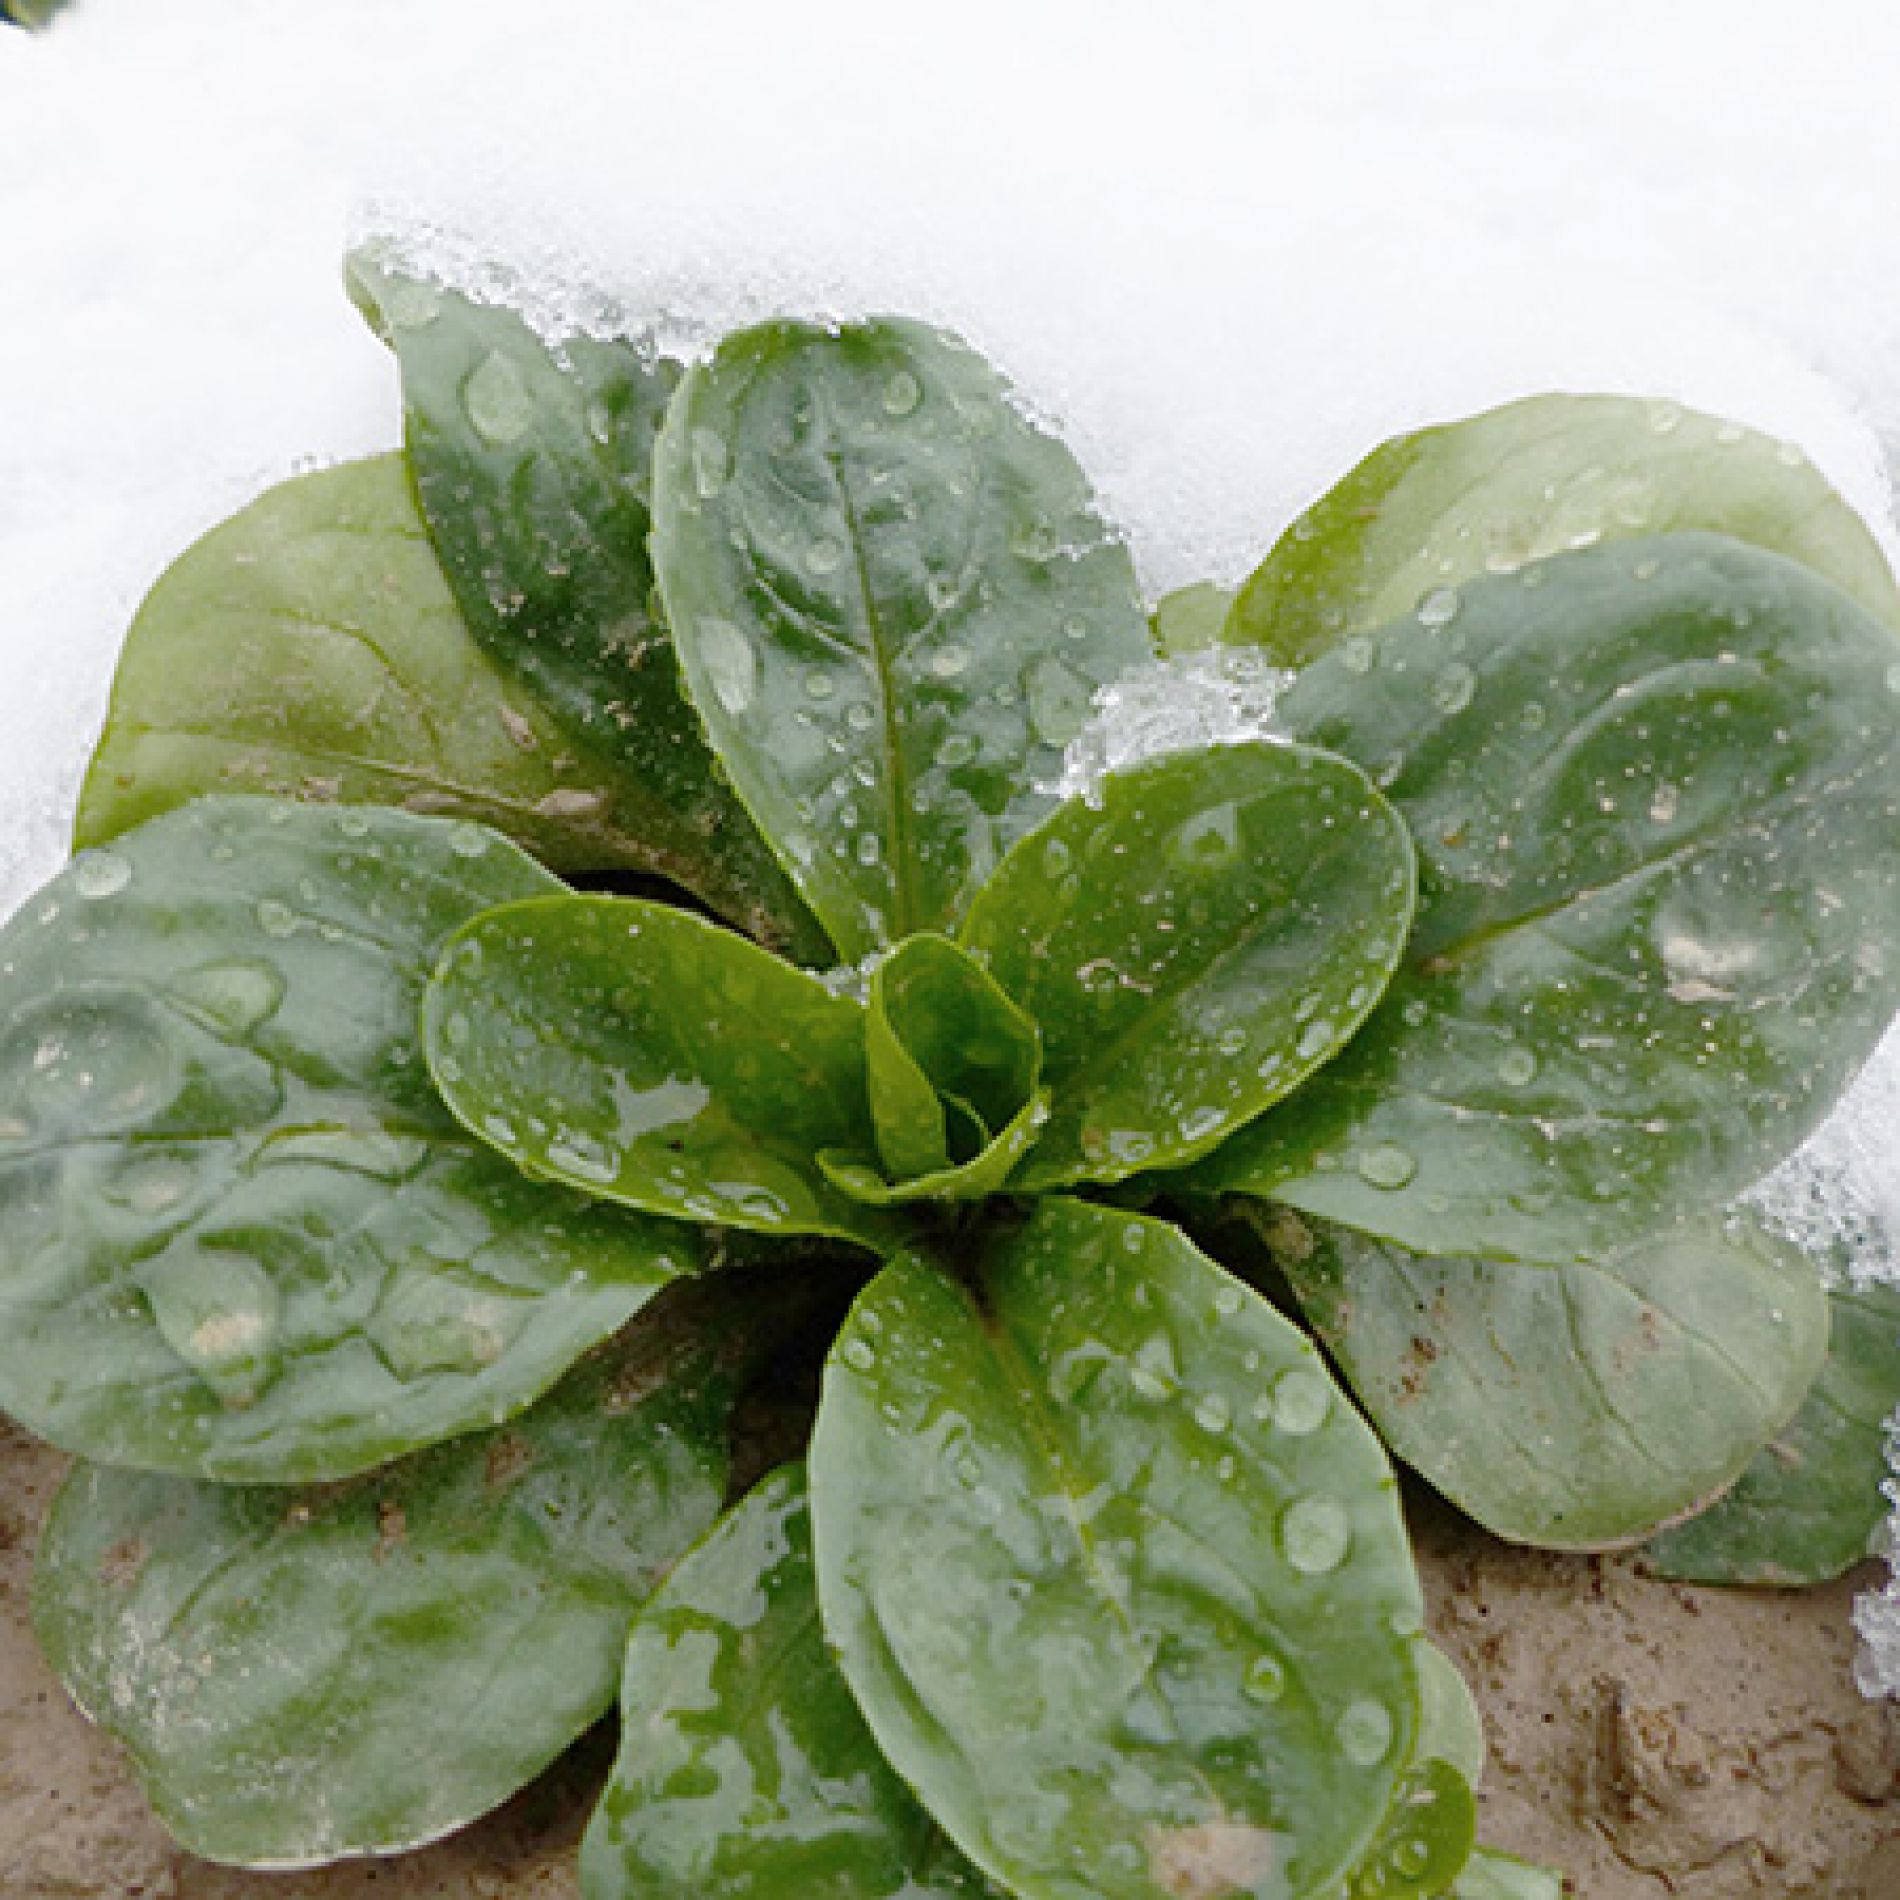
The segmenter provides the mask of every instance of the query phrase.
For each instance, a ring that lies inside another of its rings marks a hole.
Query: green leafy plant
[[[132,625],[66,868],[0,936],[0,1402],[81,1460],[47,1524],[33,1607],[45,1651],[194,1852],[260,1867],[398,1851],[470,1820],[534,1775],[620,1695],[622,1748],[580,1862],[589,1900],[681,1894],[1304,1900],[1556,1894],[1560,1877],[1473,1847],[1482,1728],[1456,1669],[1430,1642],[1389,1450],[1498,1535],[1573,1550],[1639,1542],[1680,1575],[1804,1581],[1851,1563],[1871,1532],[1895,1318],[1729,1204],[1817,1125],[1900,1006],[1900,660],[1891,581],[1860,524],[1797,458],[1679,409],[1550,398],[1390,444],[1300,521],[1242,590],[1186,589],[1153,610],[1074,461],[969,348],[917,323],[762,324],[685,368],[613,339],[544,340],[518,317],[363,254],[350,288],[402,364],[406,452],[288,482],[181,556]],[[1061,796],[1089,719],[1158,654],[1218,665],[1222,641],[1289,666],[1275,726],[1157,752]],[[785,1360],[815,1339],[815,1408]]]

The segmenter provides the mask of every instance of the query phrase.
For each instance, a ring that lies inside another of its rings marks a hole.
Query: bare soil
[[[1493,1753],[1483,1802],[1485,1838],[1565,1870],[1584,1900],[1900,1900],[1900,1708],[1865,1704],[1850,1682],[1852,1582],[1789,1596],[1728,1593],[1658,1583],[1625,1558],[1567,1558],[1503,1547],[1427,1503],[1415,1510],[1436,1633],[1466,1671],[1484,1710]],[[6,1900],[575,1900],[572,1849],[611,1750],[607,1735],[594,1735],[553,1774],[486,1822],[421,1855],[300,1875],[268,1875],[209,1866],[176,1850],[152,1821],[112,1745],[74,1713],[33,1649],[25,1609],[34,1529],[63,1467],[59,1456],[0,1425],[0,1895]]]

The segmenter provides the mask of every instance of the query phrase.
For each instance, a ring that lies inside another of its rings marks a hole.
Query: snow
[[[0,30],[0,601],[0,912],[53,871],[124,623],[160,567],[193,536],[278,477],[398,440],[394,370],[339,291],[339,255],[352,235],[390,232],[463,283],[530,286],[541,322],[650,333],[683,348],[755,315],[899,308],[955,326],[1000,361],[1093,470],[1153,589],[1244,575],[1295,511],[1383,436],[1544,388],[1656,393],[1796,439],[1891,541],[1885,452],[1900,443],[1900,116],[1891,107],[1900,15],[1886,0],[1812,0],[1798,10],[1600,0],[1586,14],[1501,0],[1353,0],[1322,10],[1275,0],[948,0],[948,4],[635,0],[340,0],[290,7],[231,0],[82,0],[44,37]],[[1900,1045],[1888,1045],[1849,1112],[1769,1194],[1786,1217],[1878,1239],[1895,1231]]]

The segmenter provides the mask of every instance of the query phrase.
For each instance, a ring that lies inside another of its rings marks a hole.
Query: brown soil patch
[[[1502,1547],[1427,1504],[1416,1513],[1436,1633],[1468,1673],[1484,1708],[1492,1751],[1483,1825],[1488,1840],[1565,1869],[1584,1900],[1900,1900],[1900,1708],[1864,1704],[1851,1685],[1850,1585],[1786,1596],[1702,1591],[1645,1579],[1628,1559],[1566,1558]],[[302,1875],[267,1875],[210,1867],[177,1851],[149,1818],[113,1747],[73,1711],[37,1656],[26,1626],[26,1592],[35,1527],[63,1467],[56,1455],[0,1424],[0,1895],[6,1900],[576,1900],[572,1850],[611,1748],[599,1734],[550,1777],[486,1822],[423,1854]]]

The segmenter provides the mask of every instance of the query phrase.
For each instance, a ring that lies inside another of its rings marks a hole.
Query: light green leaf
[[[1197,1172],[1197,1186],[1264,1194],[1428,1252],[1560,1261],[1596,1259],[1692,1209],[1723,1204],[1791,1151],[1818,1122],[1879,1039],[1900,993],[1900,673],[1891,632],[1802,567],[1716,536],[1677,536],[1571,555],[1470,586],[1437,624],[1406,623],[1333,650],[1302,673],[1280,706],[1296,737],[1342,751],[1369,771],[1408,823],[1420,849],[1420,909],[1403,967],[1361,1036],[1292,1100],[1242,1133]]]
[[[1610,396],[1544,395],[1386,441],[1294,523],[1239,594],[1226,628],[1228,640],[1264,647],[1284,664],[1301,665],[1340,642],[1423,609],[1428,616],[1468,582],[1570,550],[1669,532],[1712,531],[1787,556],[1829,579],[1890,626],[1900,625],[1900,593],[1878,545],[1865,525],[1797,449],[1731,423],[1665,403]]]
[[[1179,588],[1162,597],[1153,609],[1152,620],[1155,647],[1163,657],[1174,658],[1220,644],[1235,597],[1234,591],[1211,582],[1199,582]]]
[[[699,1257],[691,1232],[600,1210],[526,1179],[459,1128],[434,1095],[416,1043],[416,1011],[440,942],[486,906],[559,886],[503,838],[473,826],[368,807],[330,811],[261,799],[200,800],[80,857],[0,932],[0,1403],[42,1437],[98,1461],[241,1482],[340,1477],[519,1410]]]
[[[828,947],[728,785],[683,690],[672,638],[655,607],[650,538],[653,446],[680,368],[624,339],[570,335],[551,347],[514,310],[472,299],[405,270],[376,250],[357,250],[347,264],[348,289],[401,364],[408,456],[430,535],[474,640],[505,677],[524,686],[581,750],[604,765],[604,786],[622,831],[637,844],[636,866],[680,883],[748,933],[809,961],[829,961]]]
[[[1283,1212],[1266,1216],[1269,1240],[1308,1317],[1392,1451],[1495,1535],[1555,1549],[1601,1549],[1633,1542],[1724,1490],[1799,1406],[1827,1351],[1828,1305],[1813,1269],[1793,1246],[1764,1231],[1710,1220],[1687,1225],[1594,1264],[1551,1267],[1416,1256],[1397,1246]]]
[[[1016,1225],[989,1226],[958,1241],[954,1272],[919,1252],[898,1256],[860,1298],[828,1365],[811,1460],[820,1596],[828,1636],[883,1752],[966,1854],[1022,1900],[1177,1900],[1194,1893],[1285,1898],[1329,1894],[1372,1845],[1412,1751],[1421,1707],[1415,1646],[1421,1602],[1390,1471],[1374,1438],[1339,1398],[1310,1342],[1165,1224],[1054,1198]]]
[[[673,1290],[510,1425],[455,1440],[344,1484],[299,1489],[222,1485],[80,1465],[58,1498],[42,1536],[34,1587],[35,1628],[49,1660],[83,1710],[125,1747],[156,1814],[189,1851],[215,1861],[282,1868],[406,1850],[467,1824],[529,1782],[611,1705],[631,1616],[657,1580],[714,1520],[725,1492],[731,1412],[770,1302],[750,1286],[751,1317],[721,1281]]]
[[[1570,1889],[1562,1874],[1493,1850],[1479,1848],[1451,1891],[1451,1900],[1563,1900]]]
[[[1838,1288],[1828,1295],[1832,1320],[1828,1356],[1798,1413],[1758,1454],[1736,1484],[1707,1511],[1651,1541],[1644,1553],[1645,1566],[1661,1576],[1702,1583],[1800,1587],[1838,1577],[1874,1553],[1890,1507],[1881,1485],[1890,1478],[1887,1423],[1900,1408],[1900,1288],[1875,1284],[1862,1289]]]
[[[427,539],[402,458],[391,454],[283,482],[197,542],[166,571],[139,609],[120,656],[107,722],[87,776],[76,820],[77,845],[90,847],[209,791],[259,792],[318,803],[381,804],[477,820],[501,830],[557,871],[652,870],[644,809],[623,797],[612,760],[562,731],[532,693],[485,656],[462,621]]]
[[[802,1468],[790,1466],[766,1479],[679,1565],[636,1620],[625,1662],[621,1753],[581,1850],[584,1900],[809,1900],[978,1900],[995,1892],[956,1852],[884,1760],[825,1646],[814,1585],[807,1486]]]
[[[1462,1673],[1442,1648],[1427,1639],[1420,1638],[1418,1658],[1422,1705],[1418,1760],[1439,1759],[1449,1763],[1474,1790],[1481,1784],[1487,1755],[1482,1718]]]
[[[1356,1868],[1341,1891],[1341,1900],[1428,1900],[1444,1894],[1471,1857],[1475,1841],[1476,1805],[1471,1786],[1451,1763],[1439,1756],[1426,1756],[1407,1774],[1371,1853]]]
[[[1117,1179],[1199,1156],[1285,1095],[1343,1046],[1377,1001],[1402,951],[1412,912],[1414,856],[1404,825],[1350,762],[1302,747],[1253,743],[1174,754],[1108,777],[1099,808],[1075,800],[1012,850],[973,905],[962,934],[967,948],[1040,1026],[1052,1113],[1019,1177],[1025,1188]]]
[[[462,1123],[527,1171],[646,1212],[764,1232],[827,1234],[876,1244],[887,1231],[878,1216],[830,1186],[813,1158],[826,1147],[867,1159],[876,1151],[864,1080],[863,1007],[741,937],[664,904],[601,897],[555,897],[497,907],[453,936],[427,989],[422,1022],[428,1063],[445,1102]]]
[[[1035,786],[1054,777],[1098,687],[1150,656],[1147,627],[1128,550],[1108,532],[1073,457],[1022,415],[994,370],[954,338],[915,323],[887,320],[830,329],[775,322],[727,338],[709,363],[689,372],[669,412],[656,459],[654,558],[690,690],[740,795],[847,960],[956,920],[1001,853],[1053,805]]]

